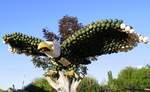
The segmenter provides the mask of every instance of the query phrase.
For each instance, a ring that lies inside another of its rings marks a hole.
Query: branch
[[[69,92],[69,78],[68,80],[67,75],[66,77],[62,71],[59,71],[59,76],[60,74],[58,81],[57,81],[61,89],[65,91],[63,92]]]
[[[78,79],[73,79],[71,86],[71,92],[76,92],[76,90],[78,86],[81,81],[81,79],[77,80]]]
[[[48,81],[49,85],[50,85],[56,90],[59,92],[69,92],[69,81],[67,77],[67,75],[66,77],[62,71],[59,71],[59,78],[58,79],[54,79],[50,76],[56,71],[51,70],[47,72],[49,73],[47,75],[49,76],[45,76],[45,79]]]
[[[50,85],[55,89],[57,90],[58,88],[57,84],[58,86],[57,82],[56,82],[49,76],[45,76],[45,78],[49,84]]]

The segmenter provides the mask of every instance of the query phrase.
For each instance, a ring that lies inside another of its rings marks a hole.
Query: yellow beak
[[[38,50],[44,50],[42,49],[47,50],[51,51],[52,45],[47,44],[49,43],[44,42],[40,42],[38,46]]]

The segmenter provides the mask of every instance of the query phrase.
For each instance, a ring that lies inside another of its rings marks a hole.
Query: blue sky
[[[75,16],[78,17],[79,21],[85,25],[93,21],[102,19],[113,18],[123,19],[126,23],[132,25],[138,33],[145,35],[150,37],[150,17],[149,19],[150,13],[149,11],[150,7],[149,5],[150,1],[148,0],[110,0],[55,0],[0,0],[0,38],[6,33],[17,32],[22,32],[26,34],[42,38],[42,28],[47,26],[53,32],[57,33],[58,29],[58,20],[65,15]],[[8,51],[7,45],[3,44],[1,38],[0,41],[0,58],[1,56],[0,63],[0,88],[6,89],[13,84],[18,88],[22,87],[23,80],[25,81],[25,85],[29,83],[37,77],[41,77],[43,73],[42,69],[35,68],[31,61],[31,57],[27,57],[24,55],[11,54]],[[98,61],[94,62],[88,66],[88,74],[93,77],[94,77],[100,82],[104,82],[107,78],[107,73],[110,69],[115,77],[119,71],[127,66],[132,66],[137,67],[149,64],[150,60],[149,54],[150,48],[150,44],[139,44],[138,47],[127,53],[121,53],[109,55],[102,56],[98,58]]]

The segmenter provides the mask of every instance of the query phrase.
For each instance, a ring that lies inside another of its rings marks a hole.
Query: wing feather
[[[88,25],[78,31],[71,36],[67,39],[61,44],[62,50],[62,56],[67,58],[71,60],[74,63],[84,63],[87,61],[85,60],[85,62],[81,62],[80,59],[84,59],[94,56],[98,56],[108,54],[122,52],[126,52],[132,49],[137,46],[137,43],[139,43],[139,36],[136,34],[131,26],[123,26],[125,25],[122,20],[117,20],[117,19],[115,20],[104,20],[98,21],[94,23]]]

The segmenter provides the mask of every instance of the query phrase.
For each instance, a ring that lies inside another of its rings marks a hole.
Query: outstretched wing
[[[146,38],[142,39],[138,39],[141,37],[135,32],[134,33],[134,29],[130,26],[125,25],[122,20],[113,20],[109,19],[111,20],[104,20],[98,21],[94,23],[88,25],[83,28],[68,38],[61,44],[62,50],[62,56],[65,57],[74,63],[81,63],[86,64],[90,63],[85,60],[82,59],[86,59],[93,56],[97,56],[114,53],[122,52],[126,52],[132,49],[136,46],[137,46],[137,43],[146,41],[145,42],[146,44],[147,40]],[[80,60],[84,60],[83,61],[82,63]]]
[[[15,32],[11,34],[7,34],[3,37],[4,43],[8,44],[10,47],[10,51],[14,53],[20,54],[24,53],[26,55],[37,55],[35,56],[40,55],[40,56],[42,55],[46,55],[44,54],[39,52],[38,49],[38,45],[41,41],[42,43],[42,40],[31,36],[24,35],[23,33]]]
[[[88,25],[76,32],[71,36],[66,39],[61,45],[61,57],[63,57],[67,59],[70,62],[74,64],[89,64],[91,60],[90,59],[91,57],[103,55],[108,54],[121,52],[125,52],[130,50],[137,46],[137,43],[141,42],[146,43],[148,42],[148,39],[145,37],[139,35],[135,32],[131,26],[126,26],[123,22],[122,20],[116,20],[118,19],[114,20],[104,20],[98,21],[94,23]],[[39,43],[43,41],[43,40],[30,36],[25,35],[21,33],[13,32],[15,33],[5,35],[3,38],[5,43],[9,44],[11,47],[11,51],[16,53],[21,54],[23,53],[27,55],[39,56],[44,55],[44,56],[46,55],[40,52],[39,53],[38,47]]]

